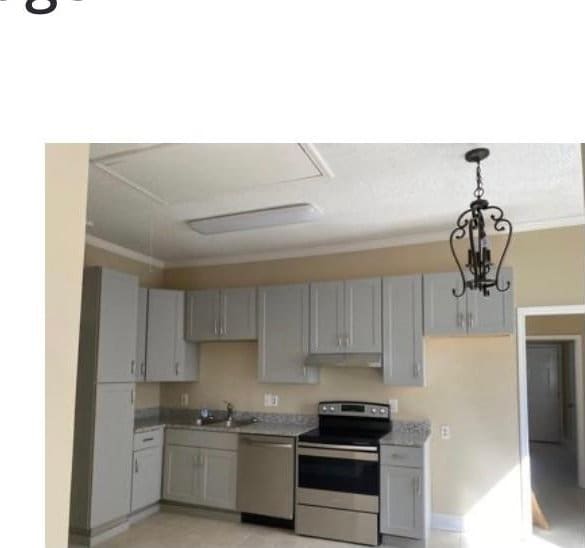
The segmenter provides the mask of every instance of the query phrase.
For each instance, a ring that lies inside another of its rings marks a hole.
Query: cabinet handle
[[[414,369],[413,373],[414,377],[418,378],[420,375],[420,366],[419,362],[414,362]]]
[[[340,336],[338,336],[337,341],[337,347],[341,347],[342,343],[342,337]]]
[[[471,312],[470,312],[468,314],[468,326],[473,329],[475,322],[474,314]]]
[[[464,314],[461,312],[460,311],[457,315],[457,326],[460,327],[464,327]]]
[[[141,377],[144,378],[145,378],[145,362],[141,362],[140,369],[141,373]]]
[[[142,440],[144,444],[145,443],[149,441],[153,441],[155,439],[152,437],[148,437],[150,438],[145,438]]]
[[[179,363],[177,362],[175,362],[175,373],[177,377],[179,374]]]
[[[219,332],[220,336],[225,334],[225,329],[223,325],[223,322],[220,322],[219,327]]]
[[[416,477],[415,480],[416,492],[417,496],[420,496],[421,494],[421,482],[419,477]]]
[[[139,469],[138,464],[138,460],[139,459],[135,458],[135,473],[138,473]]]
[[[131,374],[134,375],[135,373],[135,360],[131,360]]]
[[[303,368],[303,376],[306,377],[307,377],[307,368],[305,365]]]
[[[131,404],[134,404],[134,389],[132,389],[130,394],[130,398]]]
[[[214,334],[217,336],[219,333],[218,324],[218,320],[216,319],[214,323]]]

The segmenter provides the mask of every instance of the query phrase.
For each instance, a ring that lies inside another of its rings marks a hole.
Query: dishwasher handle
[[[263,441],[259,441],[255,439],[245,438],[247,437],[242,437],[240,440],[247,444],[253,446],[269,448],[273,448],[292,449],[294,445],[291,443],[286,443]]]

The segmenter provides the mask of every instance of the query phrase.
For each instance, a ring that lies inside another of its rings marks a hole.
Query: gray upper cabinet
[[[137,326],[137,338],[135,364],[135,376],[138,383],[146,380],[146,354],[147,346],[146,342],[147,338],[147,318],[148,296],[148,289],[140,287],[138,291],[138,303]]]
[[[186,293],[187,307],[187,322],[185,334],[185,338],[191,341],[201,342],[218,340],[219,334],[219,290],[211,289],[213,290],[204,290],[190,291]]]
[[[220,334],[221,338],[231,340],[248,340],[255,339],[257,335],[256,300],[256,288],[228,288],[220,290]]]
[[[251,340],[257,338],[256,315],[256,288],[230,288],[226,289],[199,290],[187,292],[186,303],[187,308],[185,332],[185,339],[196,342],[224,340]]]
[[[465,296],[456,299],[451,290],[456,289],[458,293],[461,288],[461,281],[459,273],[453,273],[424,274],[424,335],[466,335],[466,327],[465,323],[466,307]]]
[[[368,279],[348,280],[344,282],[345,310],[345,317],[346,349],[351,352],[358,352],[371,353],[381,352],[382,346],[382,338],[381,325],[382,321],[381,306],[381,278],[370,278]]]
[[[332,282],[316,282],[310,284],[310,320],[311,328],[310,347],[311,353],[337,353],[345,351],[343,345],[346,336],[345,329],[344,306],[345,297],[343,280]]]
[[[98,334],[98,359],[97,382],[134,382],[136,370],[136,358],[135,354],[137,331],[138,290],[138,280],[135,276],[111,270],[101,268],[87,269],[96,279],[97,284],[95,297],[99,300],[99,307],[97,321],[99,325]]]
[[[172,290],[150,289],[148,297],[147,357],[146,372],[146,380],[153,382],[178,381],[194,381],[198,379],[198,369],[196,349],[194,345],[186,342],[183,337],[184,329],[184,292]]]
[[[423,329],[422,274],[409,276],[387,277],[383,279],[383,332],[384,364],[383,375],[385,384],[409,386],[425,386],[425,371],[423,357]]]
[[[461,285],[460,273],[456,272],[424,275],[424,334],[448,336],[455,335],[496,335],[509,334],[513,332],[514,301],[512,288],[504,293],[492,288],[489,296],[485,297],[478,291],[466,291],[465,295],[458,299],[452,294],[453,287],[460,291]],[[502,267],[501,276],[502,283],[512,282],[512,269]]]
[[[370,278],[354,280],[310,283],[310,310],[311,328],[310,349],[312,353],[381,352],[382,347],[381,316],[381,278]]]
[[[473,334],[493,334],[512,333],[514,330],[514,321],[513,314],[514,308],[512,286],[508,291],[501,292],[494,288],[490,289],[490,296],[485,296],[478,291],[467,292],[467,323],[468,333]],[[508,281],[512,284],[512,270],[509,268],[503,268],[500,274],[501,281],[501,285],[505,286]]]
[[[91,507],[89,528],[93,529],[129,514],[131,499],[131,476],[134,419],[134,384],[117,383],[97,384],[96,397],[95,426],[93,444],[93,461],[91,477]]]
[[[319,371],[315,368],[304,367],[304,362],[309,351],[309,284],[286,285],[261,287],[258,290],[258,377],[261,382],[280,383],[315,383],[319,381]]]

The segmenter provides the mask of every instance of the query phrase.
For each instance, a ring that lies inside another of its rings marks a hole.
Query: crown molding
[[[117,255],[163,269],[167,266],[165,262],[159,259],[137,252],[127,248],[88,234],[86,234],[85,241],[86,244],[108,251]]]
[[[163,269],[208,266],[214,266],[307,257],[322,255],[328,255],[420,244],[442,241],[448,241],[450,230],[436,230],[436,231],[390,238],[350,243],[318,246],[266,252],[235,255],[227,257],[212,257],[181,261],[167,262],[129,249],[91,235],[86,234],[86,243],[116,254]],[[585,225],[585,215],[552,220],[523,223],[514,226],[514,233],[567,227],[581,225]]]
[[[438,231],[417,234],[400,236],[391,238],[333,245],[327,245],[259,253],[244,254],[227,257],[212,257],[183,261],[167,262],[165,268],[178,268],[259,262],[274,260],[336,254],[377,249],[429,243],[440,241],[448,241],[450,230]],[[537,221],[519,224],[514,226],[514,233],[559,228],[585,224],[585,216],[580,216],[544,221]]]

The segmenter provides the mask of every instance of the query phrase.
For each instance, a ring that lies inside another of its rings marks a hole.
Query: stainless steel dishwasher
[[[237,510],[244,514],[292,520],[294,509],[294,471],[295,467],[294,456],[294,438],[268,435],[241,435],[239,436],[238,459],[237,492]]]

